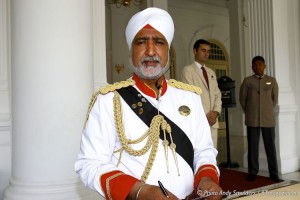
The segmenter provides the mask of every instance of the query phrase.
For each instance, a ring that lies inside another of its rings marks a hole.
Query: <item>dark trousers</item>
[[[278,175],[278,168],[276,155],[275,138],[275,127],[268,128],[260,127],[247,127],[247,131],[248,151],[248,173],[251,174],[255,175],[258,173],[259,169],[259,146],[260,132],[262,132],[263,140],[267,158],[268,163],[268,167],[270,176],[274,176]]]

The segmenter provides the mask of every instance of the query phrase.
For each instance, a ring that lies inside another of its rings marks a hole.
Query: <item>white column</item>
[[[299,106],[296,101],[297,91],[296,83],[298,79],[297,74],[299,63],[299,17],[295,14],[299,13],[299,1],[295,0],[288,1],[274,0],[247,0],[245,4],[247,16],[245,23],[248,27],[246,34],[246,46],[249,46],[249,54],[247,55],[249,66],[246,70],[248,75],[252,74],[252,70],[250,67],[252,58],[257,55],[261,55],[265,57],[267,66],[266,70],[266,74],[276,77],[279,85],[279,102],[277,108],[276,143],[279,170],[282,174],[299,170],[298,141],[298,136],[299,125],[298,112]],[[260,147],[260,170],[268,170],[267,166],[267,162],[261,138]]]
[[[12,159],[12,174],[9,187],[5,190],[4,200],[29,200],[82,199],[90,196],[81,186],[77,175],[74,171],[74,163],[79,149],[80,137],[87,108],[93,89],[93,78],[92,1],[84,0],[11,0],[11,38],[12,42],[11,49],[11,71],[12,135],[13,150]]]
[[[107,51],[106,44],[106,36],[105,38],[106,28],[105,21],[106,15],[105,4],[103,0],[99,1],[100,0],[92,0],[93,4],[93,44],[94,54],[93,52],[94,58],[93,57],[94,63],[94,89],[97,90],[101,87],[107,85],[107,80],[106,55],[107,57],[106,52]]]
[[[9,0],[0,0],[0,178],[0,200],[3,195],[4,190],[7,185],[8,184],[11,172],[11,122],[10,97],[10,90],[9,85],[10,81],[9,76],[10,78],[9,69],[9,43],[10,45],[9,37],[10,39],[9,32]]]
[[[272,0],[248,0],[248,21],[244,23],[246,24],[249,37],[249,54],[248,60],[249,66],[251,65],[251,61],[254,56],[259,55],[264,57],[267,63],[266,73],[274,77],[274,56],[273,35],[272,24],[273,20],[272,11]],[[248,66],[248,72],[252,75],[252,69]]]
[[[298,171],[300,167],[299,146],[300,139],[299,138],[299,99],[297,103],[297,95],[299,98],[299,67],[300,63],[299,56],[300,55],[299,48],[300,44],[299,37],[299,26],[300,22],[299,15],[299,0],[292,0],[286,1],[276,0],[272,0],[273,17],[274,47],[274,69],[276,78],[279,84],[279,111],[277,131],[279,134],[277,143],[279,148],[278,154],[279,158],[279,165],[282,173]]]

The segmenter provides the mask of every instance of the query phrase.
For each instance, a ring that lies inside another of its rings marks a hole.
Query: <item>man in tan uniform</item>
[[[245,114],[245,124],[247,127],[248,155],[248,181],[254,181],[259,170],[259,147],[260,131],[262,134],[268,163],[268,167],[271,179],[275,181],[279,181],[277,160],[276,156],[275,137],[275,126],[276,122],[275,117],[275,107],[278,101],[278,85],[275,78],[264,74],[265,67],[266,67],[264,58],[261,56],[255,56],[252,60],[252,69],[255,74],[245,78],[240,88],[239,100]]]
[[[202,91],[201,98],[204,110],[211,129],[212,138],[215,148],[217,148],[218,131],[219,125],[218,121],[218,117],[221,111],[222,105],[221,97],[221,93],[219,89],[215,72],[211,69],[205,65],[209,57],[209,54],[211,49],[210,44],[207,40],[200,39],[195,42],[193,49],[194,56],[196,61],[190,65],[184,67],[181,74],[181,81],[190,84],[200,87]],[[207,77],[207,82],[205,77],[205,76]]]

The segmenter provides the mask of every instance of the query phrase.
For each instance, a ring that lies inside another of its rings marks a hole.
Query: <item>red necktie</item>
[[[202,65],[201,70],[202,68],[203,75],[206,81],[208,87],[209,89],[209,85],[207,73],[204,67]]]

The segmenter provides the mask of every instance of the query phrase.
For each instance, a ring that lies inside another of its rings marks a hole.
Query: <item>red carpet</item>
[[[246,180],[248,175],[248,173],[242,172],[227,168],[219,168],[220,170],[220,185],[223,191],[226,192],[226,191],[233,192],[233,191],[240,192],[257,188],[277,183],[279,183],[269,179],[269,177],[257,176],[256,180],[251,182]]]

